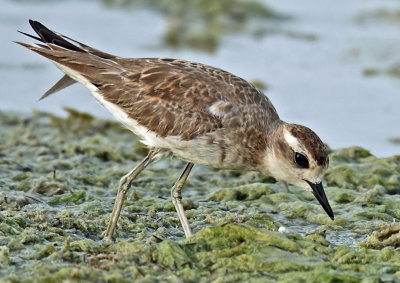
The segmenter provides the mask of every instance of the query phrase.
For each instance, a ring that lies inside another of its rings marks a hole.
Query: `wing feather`
[[[161,136],[175,135],[185,139],[190,139],[222,128],[250,126],[262,131],[270,124],[279,120],[278,114],[267,97],[246,81],[223,70],[202,64],[181,60],[153,58],[132,59],[122,58],[100,51],[56,32],[50,30],[38,22],[30,21],[32,27],[39,37],[28,35],[44,44],[34,45],[16,42],[51,60],[67,74],[60,80],[40,98],[42,99],[74,83],[75,79],[85,84],[90,90],[102,95],[104,99],[123,109],[127,114],[141,125]]]

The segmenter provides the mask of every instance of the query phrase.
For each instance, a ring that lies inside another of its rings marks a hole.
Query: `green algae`
[[[388,9],[378,9],[365,12],[362,13],[356,17],[356,21],[360,24],[368,24],[376,26],[377,25],[387,24],[395,26],[395,27],[399,25],[400,21],[400,8],[394,8]],[[362,72],[364,76],[373,76],[382,75],[391,77],[396,78],[400,78],[400,62],[395,59],[388,63],[383,66],[372,66],[365,68]],[[398,141],[395,136],[392,142]]]
[[[394,144],[400,144],[400,138],[398,137],[391,137],[393,138],[389,138],[389,142],[390,142]]]
[[[387,66],[379,68],[367,68],[363,70],[363,75],[368,76],[386,75],[395,78],[399,78],[400,76],[400,63],[398,62],[394,62]],[[393,143],[398,144],[400,139],[396,138],[392,138],[388,140]]]
[[[79,202],[81,203],[86,201],[89,200],[86,196],[87,196],[85,191],[81,190],[78,190],[66,196],[58,196],[54,197],[51,199],[49,199],[47,203],[50,204],[56,204],[66,202],[71,202],[75,203]]]
[[[334,186],[352,188],[352,189],[373,188],[378,185],[381,185],[387,194],[396,194],[400,193],[399,180],[399,175],[400,169],[398,164],[400,156],[396,156],[380,159],[373,156],[367,151],[359,148],[352,148],[348,149],[340,149],[331,154],[330,158],[332,164],[325,177],[328,184]]]
[[[191,239],[185,239],[168,192],[184,166],[182,162],[172,159],[159,162],[142,173],[129,191],[116,232],[116,242],[112,244],[101,242],[101,233],[105,230],[112,207],[118,180],[142,158],[146,151],[133,135],[118,124],[67,109],[68,116],[64,119],[47,113],[17,114],[0,111],[0,282],[156,282],[244,282],[398,282],[400,278],[400,196],[400,156],[377,158],[364,149],[357,147],[336,150],[331,153],[331,164],[326,176],[326,192],[336,216],[332,222],[310,194],[292,186],[287,186],[256,172],[222,171],[196,166],[183,193],[183,203],[195,234]]]
[[[400,22],[400,9],[381,9],[360,14],[356,19],[358,22],[362,23],[375,22],[373,23],[379,22],[383,22],[395,24],[399,24]]]
[[[219,45],[220,39],[223,35],[243,33],[253,34],[255,37],[259,37],[266,32],[267,28],[272,29],[271,21],[286,19],[288,17],[276,12],[260,1],[254,0],[193,0],[189,1],[183,0],[122,0],[101,0],[105,5],[113,7],[119,7],[125,9],[130,7],[135,8],[148,8],[161,14],[165,17],[166,25],[166,29],[163,36],[163,42],[168,46],[174,48],[188,47],[192,49],[210,52],[215,52]]]
[[[382,248],[386,248],[391,246],[395,248],[400,248],[400,223],[390,223],[388,224],[384,224],[380,227],[382,231],[376,231],[361,243],[360,242],[360,246],[378,249]]]

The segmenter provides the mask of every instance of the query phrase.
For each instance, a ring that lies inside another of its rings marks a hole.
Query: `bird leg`
[[[174,185],[171,190],[171,193],[172,201],[176,209],[177,213],[185,234],[186,238],[188,238],[193,235],[192,234],[186,215],[181,201],[182,199],[181,192],[182,188],[194,165],[195,164],[188,162],[184,170]]]
[[[127,174],[121,178],[119,184],[118,191],[108,225],[107,230],[103,234],[105,242],[111,240],[115,230],[121,211],[123,203],[126,198],[126,194],[132,183],[135,178],[151,163],[155,160],[156,156],[159,152],[155,150],[150,150],[147,155],[146,158],[141,161],[141,163],[134,168]]]

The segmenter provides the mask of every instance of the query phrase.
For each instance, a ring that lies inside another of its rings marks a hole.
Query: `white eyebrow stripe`
[[[303,154],[309,159],[309,153],[304,147],[300,140],[294,136],[286,129],[284,131],[284,138],[290,147],[296,152]]]
[[[293,136],[290,132],[285,129],[284,132],[284,137],[286,141],[289,145],[291,147],[294,149],[298,149],[299,147],[299,142],[297,138]]]

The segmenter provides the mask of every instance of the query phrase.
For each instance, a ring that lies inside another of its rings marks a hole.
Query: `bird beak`
[[[334,214],[331,208],[326,196],[321,182],[319,183],[313,183],[309,181],[306,180],[306,181],[310,186],[312,188],[312,192],[325,211],[332,220],[334,220]]]

